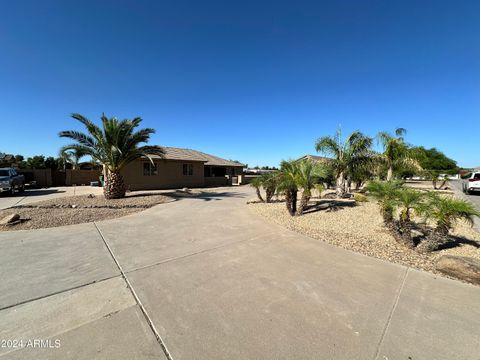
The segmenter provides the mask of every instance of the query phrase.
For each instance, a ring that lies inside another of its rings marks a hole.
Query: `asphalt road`
[[[460,180],[454,180],[450,181],[451,188],[455,190],[455,192],[463,198],[467,199],[468,200],[475,205],[478,211],[480,211],[480,192],[477,193],[472,195],[468,195],[463,193],[462,188],[462,181]],[[480,232],[480,219],[476,217],[475,222],[476,229],[477,228]]]

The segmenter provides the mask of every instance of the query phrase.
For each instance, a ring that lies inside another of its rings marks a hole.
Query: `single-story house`
[[[305,155],[296,160],[296,161],[309,160],[314,162],[323,163],[325,163],[324,164],[329,162],[333,159],[326,157],[319,156],[317,155],[312,155],[308,154],[306,155]]]
[[[163,147],[165,154],[163,158],[157,156],[153,156],[153,165],[148,158],[140,158],[127,165],[122,171],[123,176],[128,189],[133,190],[164,189],[188,187],[202,187],[217,186],[238,185],[242,183],[242,177],[244,165],[240,163],[228,160],[198,151],[194,150],[170,147]]]

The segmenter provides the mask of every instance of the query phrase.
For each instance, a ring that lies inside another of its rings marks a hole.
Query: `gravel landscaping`
[[[352,207],[340,207],[335,211],[321,211],[311,212],[298,217],[292,217],[288,214],[283,201],[269,204],[252,202],[248,206],[256,213],[271,221],[303,234],[343,248],[388,261],[423,270],[435,272],[434,265],[438,258],[443,255],[467,256],[480,259],[480,233],[470,227],[465,223],[459,223],[453,235],[461,241],[476,243],[476,246],[468,243],[462,243],[457,247],[442,250],[429,254],[421,254],[413,250],[408,249],[397,243],[393,237],[383,225],[383,221],[377,204],[373,202],[358,203]],[[330,200],[316,200],[323,202]]]
[[[102,195],[88,195],[64,197],[23,205],[17,206],[0,211],[0,220],[11,214],[20,214],[21,221],[17,224],[0,226],[0,231],[6,231],[36,229],[62,226],[103,220],[121,217],[127,215],[144,210],[158,204],[173,201],[172,197],[167,196],[156,193],[129,193],[125,198],[108,200]]]

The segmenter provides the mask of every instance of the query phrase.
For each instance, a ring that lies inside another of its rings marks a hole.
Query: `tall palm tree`
[[[76,142],[62,147],[61,151],[66,151],[71,150],[80,152],[91,157],[96,161],[103,165],[105,171],[106,179],[104,189],[104,194],[107,199],[120,198],[125,196],[126,189],[123,178],[120,172],[129,163],[141,157],[146,157],[153,163],[151,156],[155,155],[163,157],[164,153],[163,147],[155,146],[139,146],[139,144],[148,142],[150,135],[156,131],[152,128],[136,129],[140,124],[142,120],[139,116],[133,119],[118,120],[116,117],[107,118],[103,113],[101,119],[103,129],[98,126],[80,114],[75,113],[71,116],[84,125],[87,130],[87,133],[72,130],[59,132],[59,136],[72,139]]]
[[[383,147],[383,153],[380,155],[380,159],[387,165],[387,181],[392,181],[394,174],[394,170],[403,167],[413,168],[416,170],[420,170],[421,168],[418,162],[410,153],[408,145],[405,142],[404,137],[406,133],[406,129],[402,128],[396,128],[394,136],[387,132],[379,132],[376,137]]]
[[[286,206],[288,211],[291,216],[295,216],[297,209],[297,199],[298,187],[296,178],[298,173],[298,164],[294,161],[282,161],[278,175],[278,192],[285,194]]]
[[[335,136],[325,136],[318,139],[315,146],[317,152],[323,153],[332,156],[330,164],[334,170],[336,178],[336,192],[338,197],[343,197],[348,190],[348,185],[354,172],[360,167],[364,166],[372,161],[370,149],[372,145],[372,139],[357,131],[352,132],[343,142],[341,136],[341,132],[339,129]]]
[[[305,160],[298,163],[297,168],[297,172],[295,177],[295,181],[298,187],[302,189],[302,194],[301,198],[300,203],[296,211],[296,216],[302,215],[311,197],[311,192],[314,187],[318,184],[326,177],[327,173],[322,165],[313,162],[309,160]]]

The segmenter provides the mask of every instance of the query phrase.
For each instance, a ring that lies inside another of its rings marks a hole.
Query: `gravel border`
[[[270,221],[302,234],[348,250],[354,251],[372,257],[445,276],[435,270],[435,262],[444,255],[466,256],[480,259],[480,248],[466,243],[454,248],[445,249],[429,254],[422,254],[398,244],[388,230],[384,226],[377,203],[371,202],[358,203],[353,207],[344,207],[336,211],[321,211],[313,212],[297,217],[292,217],[287,213],[284,202],[278,202],[269,204],[256,202],[249,202],[248,207],[254,212]],[[464,222],[458,224],[452,235],[468,240],[476,241],[480,247],[480,233],[471,228]]]
[[[0,226],[0,231],[10,231],[49,228],[117,218],[139,212],[159,204],[175,201],[172,197],[156,193],[130,193],[125,198],[106,200],[103,195],[87,195],[63,197],[59,198],[21,205],[14,206],[8,209],[0,210],[0,220],[9,215],[14,214],[20,214],[21,221],[17,224]]]

